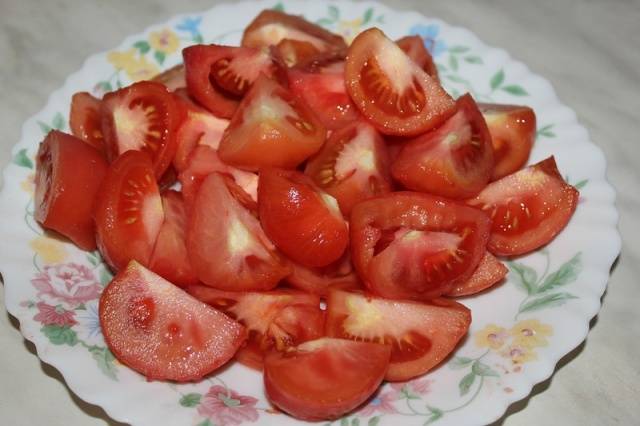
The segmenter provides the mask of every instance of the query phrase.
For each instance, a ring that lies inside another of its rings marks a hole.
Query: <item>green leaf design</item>
[[[208,419],[206,419],[196,425],[197,426],[216,426]]]
[[[57,112],[54,116],[52,122],[52,127],[55,129],[60,130],[64,130],[66,125],[64,116],[59,112]]]
[[[275,6],[272,7],[272,10],[281,11],[279,12],[284,12],[285,9],[283,4],[282,2],[278,2]]]
[[[457,45],[459,46],[454,46],[450,48],[449,47],[449,52],[453,53],[454,54],[460,54],[465,53],[469,51],[469,47],[463,46],[461,46]]]
[[[69,327],[71,326],[46,325],[41,328],[41,332],[47,337],[52,344],[57,345],[65,345],[74,346],[78,341],[76,332]]]
[[[465,58],[464,56],[464,61],[471,64],[483,64],[483,61],[481,57],[475,56],[466,56]]]
[[[465,80],[463,78],[456,75],[449,74],[444,77],[453,82],[465,84]]]
[[[466,357],[459,357],[455,356],[449,363],[449,367],[453,369],[460,369],[464,368],[473,362],[474,360],[470,358]]]
[[[351,426],[360,426],[360,422],[359,418],[355,417],[356,418],[353,418],[351,422]]]
[[[113,91],[113,88],[110,82],[108,81],[103,81],[98,83],[98,87],[105,92],[109,92]]]
[[[87,254],[87,259],[91,265],[95,267],[96,266],[99,264],[99,260],[94,256],[92,252],[88,253]]]
[[[155,51],[154,56],[157,62],[161,65],[163,64],[166,58],[166,54],[163,52],[159,51]]]
[[[536,291],[537,274],[535,270],[528,266],[521,263],[513,262],[507,262],[510,269],[515,275],[515,280],[516,284],[530,295],[535,293]]]
[[[27,150],[28,149],[24,148],[17,152],[13,158],[12,162],[17,165],[21,167],[30,168],[28,169],[33,169],[34,166],[32,161],[27,154]]]
[[[37,121],[37,123],[44,134],[48,134],[52,129],[49,125],[41,121]]]
[[[477,375],[472,372],[464,376],[461,380],[458,385],[460,393],[460,397],[466,395],[469,391],[475,380],[476,376]]]
[[[427,408],[430,412],[431,413],[429,418],[423,424],[423,425],[427,425],[433,423],[442,417],[443,417],[444,413],[442,410],[435,408],[427,406]]]
[[[370,22],[372,18],[374,13],[374,9],[371,7],[364,12],[362,25],[365,25]]]
[[[497,373],[493,370],[487,365],[483,363],[478,360],[477,360],[473,363],[472,368],[472,373],[473,373],[478,376],[487,377],[499,377],[499,374]]]
[[[100,283],[102,286],[106,286],[113,278],[113,276],[109,270],[105,267],[100,271],[99,278]]]
[[[94,359],[97,363],[99,369],[108,377],[113,380],[117,380],[117,370],[114,362],[115,358],[109,349],[105,347],[94,346],[89,349],[89,351]]]
[[[318,26],[319,25],[324,26],[331,26],[333,23],[334,22],[327,18],[322,18],[317,21]]]
[[[534,311],[549,307],[559,306],[563,304],[568,300],[578,298],[573,295],[569,293],[565,292],[557,293],[550,294],[531,300],[526,303],[519,309],[519,313]]]
[[[369,426],[377,426],[380,422],[381,419],[380,416],[375,416],[371,418],[370,418],[367,424]]]
[[[133,46],[139,50],[142,55],[146,54],[150,50],[150,46],[148,42],[144,40],[143,40],[136,42]]]
[[[190,408],[197,406],[200,403],[202,395],[198,393],[191,393],[183,395],[179,402],[181,406],[185,407]]]
[[[508,85],[503,87],[500,89],[511,94],[515,96],[527,96],[529,95],[527,91],[522,87],[518,85]]]
[[[449,58],[449,64],[450,68],[454,71],[457,71],[459,67],[457,57],[453,55],[450,55]]]
[[[490,81],[490,86],[492,90],[496,90],[497,88],[501,86],[504,81],[505,76],[504,72],[501,68],[499,71],[494,74]]]
[[[550,124],[548,125],[541,127],[543,128],[538,129],[536,133],[536,137],[542,136],[550,138],[552,138],[556,136],[554,132],[550,130],[554,127],[554,124]]]
[[[348,417],[347,419],[346,417],[341,419],[340,424],[342,426],[349,426],[349,422]]]
[[[330,18],[335,21],[339,20],[340,13],[338,8],[336,6],[332,5],[328,6],[328,13]]]
[[[581,256],[581,252],[579,252],[568,261],[561,265],[559,269],[548,275],[537,290],[537,294],[551,290],[557,287],[565,285],[575,281],[582,268]]]
[[[574,185],[573,185],[576,189],[580,190],[583,188],[588,184],[589,180],[590,179],[584,179],[578,182]]]

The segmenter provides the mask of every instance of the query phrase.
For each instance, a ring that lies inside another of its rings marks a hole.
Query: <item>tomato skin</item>
[[[298,99],[287,89],[262,75],[246,95],[223,135],[219,148],[220,158],[226,163],[245,170],[256,171],[264,167],[279,167],[293,169],[320,149],[325,139],[326,130],[306,104]]]
[[[260,221],[266,234],[281,251],[294,261],[309,267],[323,267],[339,259],[346,249],[348,242],[348,229],[335,200],[315,186],[309,178],[300,172],[269,168],[260,171],[258,187],[258,200]]]
[[[78,92],[72,96],[70,112],[69,126],[73,135],[81,139],[100,151],[104,154],[104,140],[101,126],[100,111],[101,100],[96,98],[87,92]]]
[[[194,298],[133,260],[128,266],[120,271],[104,290],[100,298],[99,311],[100,323],[107,345],[119,361],[142,374],[150,380],[170,380],[181,382],[198,380],[225,364],[234,354],[246,338],[245,328],[218,311]]]
[[[127,150],[141,150],[151,158],[156,179],[160,178],[170,165],[175,154],[177,146],[176,139],[176,132],[184,117],[183,112],[177,105],[174,97],[165,86],[160,83],[149,81],[140,81],[117,91],[108,93],[104,97],[101,104],[101,122],[107,156],[108,160],[112,162]]]
[[[68,238],[83,250],[92,251],[96,249],[95,230],[92,214],[96,196],[107,171],[108,165],[102,154],[95,148],[74,136],[54,130],[49,133],[40,145],[36,156],[35,199],[35,220],[45,228],[54,230]]]
[[[313,340],[324,336],[324,327],[325,317],[324,313],[320,308],[320,300],[319,296],[292,290],[280,289],[263,292],[231,292],[217,290],[207,286],[199,285],[195,285],[185,288],[188,292],[198,299],[223,312],[246,327],[249,333],[247,341],[236,354],[238,361],[251,368],[262,371],[263,367],[263,359],[266,352],[273,350],[284,352],[306,341]]]
[[[164,213],[157,183],[153,178],[153,168],[149,156],[140,151],[132,150],[120,155],[110,166],[97,194],[94,212],[96,227],[96,241],[101,254],[112,269],[117,271],[126,266],[132,259],[144,266],[148,265],[156,240],[164,219]]]
[[[468,200],[467,204],[485,211],[492,219],[491,233],[487,248],[493,254],[499,256],[515,256],[528,253],[549,243],[568,223],[576,209],[579,198],[578,190],[564,181],[552,156],[540,162],[491,183],[473,199]]]
[[[354,205],[363,200],[390,192],[392,188],[389,157],[386,143],[373,127],[364,122],[360,121],[333,132],[329,137],[319,152],[307,162],[305,172],[318,186],[336,199],[343,214],[348,217]]]
[[[464,199],[474,196],[484,188],[490,179],[494,164],[491,137],[485,122],[474,100],[468,93],[456,100],[457,112],[440,127],[405,143],[391,167],[392,175],[408,189],[458,199]]]
[[[495,162],[491,180],[496,180],[515,172],[524,166],[527,161],[536,137],[536,115],[530,107],[524,106],[506,105],[479,103],[478,106],[484,117],[491,135]]]
[[[421,68],[437,82],[440,82],[437,67],[431,55],[425,46],[422,38],[417,35],[412,36],[405,36],[395,42],[420,68]]]
[[[368,399],[376,390],[384,377],[389,362],[390,346],[330,338],[324,338],[304,343],[295,350],[287,353],[271,352],[265,358],[264,383],[267,397],[278,408],[297,418],[311,421],[336,419],[354,409]]]
[[[435,128],[455,112],[455,103],[439,84],[407,56],[402,49],[389,39],[377,28],[372,28],[359,34],[353,41],[348,51],[345,69],[345,79],[347,91],[361,114],[383,134],[399,136],[414,136]],[[387,75],[387,68],[396,75]]]
[[[190,259],[198,277],[204,284],[221,290],[238,291],[269,290],[275,287],[281,279],[290,273],[290,269],[280,257],[275,248],[264,233],[256,216],[255,203],[231,178],[216,172],[209,175],[201,184],[190,214],[187,235],[187,248]]]
[[[165,215],[164,220],[157,237],[149,262],[149,269],[176,285],[182,287],[198,283],[198,279],[188,258],[186,246],[186,235],[187,217],[185,205],[180,192],[169,190],[162,194],[162,202]]]
[[[457,297],[473,295],[492,287],[503,280],[508,272],[508,268],[488,251],[482,258],[478,266],[469,279],[463,282],[457,284],[445,295],[449,297]]]
[[[422,300],[428,300],[446,293],[458,282],[468,279],[481,260],[489,237],[490,219],[483,213],[452,200],[414,192],[396,192],[364,201],[356,205],[351,213],[350,228],[352,259],[359,276],[370,291],[377,295],[388,298]]]
[[[471,311],[461,304],[444,299],[433,299],[426,303],[378,298],[363,294],[331,289],[327,301],[327,336],[387,344],[391,349],[390,364],[384,379],[390,381],[406,381],[426,373],[442,362],[455,348],[460,340],[466,335],[471,322]]]

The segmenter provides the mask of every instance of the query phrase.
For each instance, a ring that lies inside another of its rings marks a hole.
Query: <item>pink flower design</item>
[[[75,312],[67,310],[60,306],[52,306],[42,302],[38,302],[36,305],[38,309],[38,312],[33,319],[45,325],[72,326],[78,322],[75,319]]]
[[[397,412],[393,404],[393,402],[397,400],[397,394],[394,390],[389,392],[378,392],[373,398],[369,400],[368,404],[363,407],[358,411],[358,415],[363,417],[367,417],[372,415],[377,412],[382,413],[388,414]]]
[[[63,303],[71,307],[75,307],[88,301],[98,298],[102,288],[91,270],[86,266],[74,263],[47,265],[31,281],[34,287],[38,289],[38,297],[47,296],[54,301]]]
[[[242,396],[231,390],[219,385],[216,385],[211,387],[202,399],[198,407],[198,413],[202,416],[210,419],[218,426],[235,425],[239,425],[244,422],[254,422],[259,419],[259,414],[255,407],[258,399],[248,396]]]
[[[407,382],[400,382],[390,383],[391,388],[398,392],[402,392],[404,388],[405,390],[411,394],[422,395],[429,393],[431,389],[432,380],[428,379],[420,379],[411,381]]]

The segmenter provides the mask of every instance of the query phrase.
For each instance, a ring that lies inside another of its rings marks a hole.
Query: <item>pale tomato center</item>
[[[265,45],[276,45],[283,39],[289,39],[308,42],[319,50],[324,50],[325,46],[324,42],[304,32],[275,23],[271,23],[263,26],[256,30],[253,38],[263,40]]]
[[[405,54],[403,50],[394,43],[390,42],[385,42],[380,44],[380,48],[376,51],[374,56],[379,66],[387,77],[391,85],[396,93],[401,94],[412,85],[413,79],[414,68],[417,68],[409,57]]]
[[[150,105],[137,104],[131,107],[124,105],[116,107],[113,113],[114,122],[116,126],[116,130],[118,139],[119,155],[129,150],[141,150],[145,145],[145,141],[148,133],[155,137],[161,137],[160,133],[156,130],[152,130],[150,126],[153,116],[157,114],[155,107]]]
[[[360,127],[354,139],[344,146],[337,159],[334,167],[336,179],[341,180],[347,178],[355,172],[359,172],[369,175],[376,173],[376,159],[372,144],[375,137],[374,130],[367,127]]]
[[[257,244],[258,244],[244,224],[239,220],[236,219],[231,222],[228,235],[228,247],[230,252],[234,254],[244,253],[250,251],[250,248]]]

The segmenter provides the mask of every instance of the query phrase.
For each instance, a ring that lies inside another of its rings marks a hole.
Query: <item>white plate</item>
[[[538,116],[538,137],[530,159],[532,163],[554,154],[562,174],[582,191],[579,206],[567,228],[547,248],[512,262],[507,282],[495,290],[463,301],[474,313],[469,336],[448,363],[424,377],[405,384],[384,387],[364,408],[334,423],[342,425],[456,425],[488,423],[499,418],[510,404],[528,395],[533,385],[551,376],[556,362],[586,338],[589,321],[598,311],[611,266],[620,249],[614,191],[605,179],[605,160],[601,150],[592,144],[573,111],[560,103],[548,81],[532,73],[504,51],[486,46],[471,32],[413,12],[399,12],[377,3],[274,1],[259,1],[217,6],[206,13],[182,15],[125,40],[118,49],[90,57],[79,72],[70,75],[63,87],[52,94],[45,108],[24,124],[21,141],[13,148],[13,162],[4,170],[4,187],[0,196],[0,266],[5,282],[5,298],[8,311],[20,320],[22,334],[35,344],[40,358],[60,370],[71,389],[84,400],[102,406],[112,418],[137,425],[235,425],[254,422],[277,425],[301,423],[271,409],[263,396],[261,375],[238,364],[197,384],[176,385],[149,381],[116,362],[105,347],[98,327],[96,301],[109,275],[98,256],[46,236],[33,219],[33,157],[44,133],[53,127],[68,131],[67,114],[72,94],[83,89],[98,94],[152,75],[181,61],[180,48],[200,41],[237,45],[243,28],[261,9],[277,6],[306,17],[350,38],[365,27],[378,26],[393,39],[409,34],[423,35],[439,66],[444,85],[454,96],[469,90],[480,101],[532,105]]]

